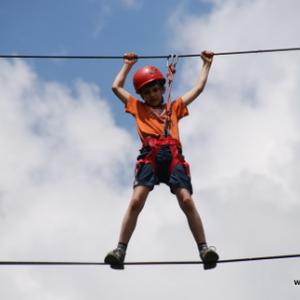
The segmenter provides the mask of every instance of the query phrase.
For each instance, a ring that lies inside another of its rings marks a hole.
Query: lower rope
[[[71,262],[59,261],[0,261],[0,266],[19,266],[23,265],[34,266],[66,266],[103,266],[108,264],[100,262],[83,262],[69,261]],[[255,257],[235,258],[231,259],[219,260],[217,264],[228,263],[246,262],[257,261],[274,260],[283,259],[300,258],[300,254],[291,254],[287,255],[267,256]],[[200,261],[159,261],[129,262],[125,262],[124,265],[132,266],[143,265],[186,265],[199,264],[203,264],[203,262],[199,260]]]

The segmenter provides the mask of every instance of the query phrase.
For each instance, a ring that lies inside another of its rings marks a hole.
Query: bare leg
[[[189,191],[187,189],[183,188],[178,188],[175,192],[176,195],[180,206],[187,218],[190,229],[197,244],[206,243],[206,240],[203,225],[201,219],[194,202]]]
[[[175,192],[180,206],[184,212],[187,218],[191,231],[198,246],[200,256],[203,262],[203,266],[205,270],[211,269],[216,267],[219,257],[217,253],[213,247],[207,247],[205,235],[204,230],[201,219],[190,193],[187,189],[182,188],[178,188]]]
[[[130,201],[127,209],[123,219],[120,233],[119,242],[126,244],[128,244],[129,241],[136,226],[137,220],[140,213],[143,208],[150,190],[148,187],[142,186],[138,186],[134,188],[132,197]]]

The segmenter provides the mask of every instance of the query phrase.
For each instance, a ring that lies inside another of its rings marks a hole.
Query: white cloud
[[[0,259],[82,260],[101,261],[107,250],[116,243],[121,218],[131,192],[132,164],[138,146],[126,131],[115,125],[107,103],[96,86],[78,80],[72,89],[58,83],[41,81],[36,73],[22,61],[0,61],[0,157],[1,161],[0,186]],[[190,107],[191,115],[182,121],[182,136],[186,157],[191,164],[196,201],[204,221],[209,242],[216,245],[222,258],[283,254],[298,251],[297,230],[299,226],[299,113],[299,54],[290,52],[277,54],[216,57],[207,88],[202,96]],[[292,281],[299,277],[299,260],[279,261],[219,265],[215,271],[205,272],[198,266],[128,267],[125,272],[116,272],[106,268],[30,268],[0,269],[1,295],[5,299],[115,299],[120,297],[133,299],[194,298],[199,294],[210,299],[219,299],[225,296],[234,299],[270,298],[275,299],[297,299],[299,294]],[[217,1],[209,15],[199,17],[180,10],[176,12],[177,22],[174,26],[174,45],[178,47],[178,52],[196,52],[208,48],[218,51],[293,46],[299,25],[296,1],[231,1]],[[128,261],[197,259],[197,251],[183,215],[166,187],[158,187],[150,196],[128,250]],[[189,87],[200,68],[196,58],[184,61],[182,73],[176,73],[175,84],[181,83],[174,95]]]
[[[206,90],[190,108],[191,116],[182,122],[182,137],[187,157],[191,162],[193,179],[196,192],[194,196],[200,199],[209,239],[215,241],[221,253],[226,257],[254,255],[271,255],[298,252],[297,230],[299,223],[297,216],[300,212],[299,195],[299,186],[296,182],[300,171],[300,162],[299,149],[300,145],[299,124],[300,113],[299,104],[300,59],[298,51],[277,53],[228,56],[215,56],[214,63]],[[189,15],[182,5],[171,18],[170,25],[175,29],[172,43],[179,53],[196,53],[208,48],[218,52],[227,51],[298,47],[296,38],[300,22],[296,12],[299,8],[298,1],[212,1],[213,6],[210,14],[201,18],[196,15]],[[180,93],[192,85],[201,65],[194,58],[189,60],[181,60],[183,72],[175,78],[178,88],[174,93]],[[287,269],[282,263],[281,276],[270,275],[278,285],[264,289],[273,299],[281,299],[277,291],[282,288],[293,299],[294,295],[289,286],[281,287],[289,272],[294,274],[297,263]],[[254,283],[242,298],[250,299],[259,294],[260,287]],[[241,266],[240,271],[244,281],[256,276],[254,271],[247,274],[247,268]],[[241,298],[242,292],[238,290],[233,299]],[[231,270],[227,275],[233,278],[235,274]],[[219,287],[222,292],[226,287]]]
[[[136,151],[135,143],[126,131],[115,125],[107,102],[102,98],[98,87],[81,81],[77,82],[72,90],[58,83],[41,81],[28,65],[19,60],[11,62],[0,60],[0,132],[1,140],[0,155],[1,163],[0,184],[0,231],[1,247],[0,252],[1,260],[68,260],[77,259],[102,261],[105,252],[116,243],[118,227],[121,215],[126,206],[126,201],[119,202],[130,196],[133,168],[133,151]],[[11,272],[9,276],[2,268],[0,272],[1,282],[7,282],[6,287],[1,288],[1,294],[10,299],[27,298],[38,299],[43,295],[42,299],[63,299],[64,289],[59,287],[59,292],[53,292],[45,277],[48,271],[30,269],[19,272]],[[56,276],[50,272],[50,277],[55,281]],[[79,275],[78,280],[83,280]]]
[[[112,2],[114,1],[104,0],[96,0],[95,2],[97,5],[98,16],[94,23],[95,27],[93,31],[93,36],[94,38],[98,38],[102,32],[103,30],[107,25],[108,20],[114,15],[115,6],[119,6],[120,5],[124,7],[125,9],[124,13],[126,13],[126,10],[134,10],[141,9],[143,5],[143,2],[139,0],[119,0]]]
[[[291,53],[253,55],[229,57],[216,57],[213,66],[207,89],[198,102],[191,107],[192,115],[199,115],[199,118],[190,118],[186,125],[184,135],[187,141],[196,142],[200,147],[191,147],[198,150],[198,156],[211,171],[211,176],[215,177],[236,175],[243,170],[271,175],[277,172],[279,177],[281,167],[297,157],[296,149],[299,142],[299,105],[297,100],[300,71],[298,67],[299,57],[296,52]],[[253,2],[245,2],[244,6],[231,5],[235,2],[231,1],[229,6],[225,1],[223,6],[218,6],[219,10],[206,19],[207,23],[200,19],[187,19],[181,28],[189,28],[179,35],[179,40],[189,39],[186,43],[182,43],[181,51],[196,51],[203,45],[222,43],[223,48],[227,49],[243,38],[246,31],[249,48],[256,48],[260,43],[260,35],[267,37],[274,35],[284,35],[284,29],[273,29],[274,33],[269,31],[271,26],[266,29],[263,25],[259,32],[248,27],[246,16],[252,11],[252,18],[256,18],[256,26],[260,26],[259,20],[256,16],[262,14],[261,9],[266,6],[267,1]],[[186,86],[198,72],[199,66],[195,67],[194,62],[187,62],[181,79]],[[219,29],[225,32],[229,28],[239,27],[239,36],[233,35],[218,35]],[[270,23],[275,23],[280,8],[268,18]],[[293,36],[292,31],[296,32],[296,27],[290,26],[289,34]],[[207,176],[209,170],[205,169],[202,175],[204,180]],[[296,18],[289,17],[290,23],[294,24]],[[226,19],[221,18],[226,11]],[[281,8],[286,9],[286,2]],[[228,18],[235,15],[239,18]]]

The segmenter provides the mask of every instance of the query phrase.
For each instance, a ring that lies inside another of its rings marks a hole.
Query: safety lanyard
[[[178,61],[178,55],[172,54],[168,56],[167,63],[167,84],[168,86],[167,91],[166,110],[166,117],[164,126],[164,130],[163,135],[168,137],[170,128],[171,122],[171,95],[172,85],[174,77],[174,75],[176,71],[176,65]]]

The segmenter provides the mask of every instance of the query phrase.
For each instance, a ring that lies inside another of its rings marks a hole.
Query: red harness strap
[[[161,136],[158,138],[147,138],[146,142],[143,146],[149,146],[151,149],[150,153],[143,158],[137,161],[137,167],[143,164],[151,164],[156,173],[157,169],[156,157],[162,146],[168,146],[171,152],[172,158],[170,163],[168,167],[168,174],[170,175],[176,166],[177,165],[182,165],[184,168],[188,176],[190,176],[190,172],[189,165],[184,159],[183,155],[181,154],[179,141],[169,136]]]
[[[168,177],[177,165],[182,165],[187,175],[190,176],[189,164],[185,161],[183,156],[180,150],[181,149],[180,144],[178,140],[171,137],[169,132],[171,123],[171,92],[174,75],[176,71],[176,64],[178,60],[178,55],[170,55],[167,61],[168,72],[167,76],[168,88],[166,107],[167,112],[166,113],[167,117],[165,121],[163,135],[158,138],[147,138],[143,146],[148,146],[152,150],[146,156],[138,160],[136,166],[136,172],[142,164],[151,164],[153,168],[157,175],[158,168],[156,159],[159,152],[163,146],[167,146],[170,150],[171,154],[171,160],[168,166]]]
[[[171,95],[172,85],[174,77],[174,75],[176,72],[176,65],[178,61],[178,56],[173,54],[169,56],[167,62],[167,70],[168,68],[167,77],[167,81],[168,87],[167,91],[166,108],[166,113],[167,119],[166,117],[164,128],[164,133],[163,131],[164,136],[168,136],[171,123]]]

